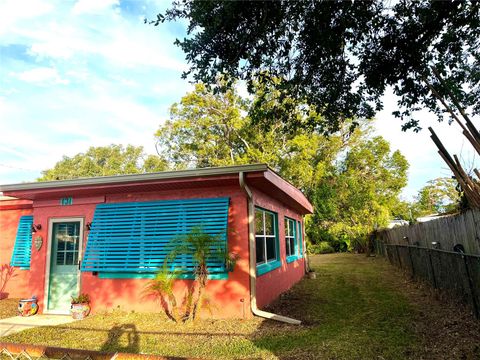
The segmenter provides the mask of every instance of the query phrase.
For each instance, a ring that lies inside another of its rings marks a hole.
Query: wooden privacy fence
[[[385,244],[412,245],[416,245],[421,247],[432,248],[432,242],[437,242],[442,250],[453,251],[454,247],[459,244],[463,247],[465,253],[480,255],[480,210],[470,210],[466,212],[458,215],[441,217],[430,221],[407,226],[402,226],[386,230],[382,230],[377,233],[377,237]]]
[[[471,307],[476,317],[480,319],[480,255],[473,255],[412,245],[387,244],[378,241],[376,245],[377,252],[385,256],[392,265],[402,268],[415,279],[425,281],[435,288],[443,291]]]

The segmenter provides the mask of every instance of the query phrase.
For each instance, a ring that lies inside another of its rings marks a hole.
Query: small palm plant
[[[200,227],[194,227],[189,233],[177,237],[172,241],[174,242],[173,249],[166,259],[163,266],[153,279],[151,279],[144,290],[144,295],[152,295],[161,301],[166,315],[175,322],[192,320],[196,319],[205,302],[205,290],[210,272],[208,264],[212,262],[224,264],[226,270],[230,272],[234,269],[238,257],[236,254],[228,253],[227,249],[221,246],[222,242],[221,235],[212,235],[207,233]],[[192,269],[184,268],[175,268],[177,257],[191,257],[194,264],[193,268],[194,284],[188,291],[185,302],[185,308],[183,314],[180,313],[179,306],[173,290],[175,279],[183,272],[190,272]]]
[[[144,295],[152,295],[156,298],[161,302],[165,312],[168,317],[172,320],[176,322],[180,321],[178,307],[176,298],[173,291],[174,281],[176,276],[176,272],[168,271],[166,264],[156,274],[154,279],[150,280],[144,290]]]
[[[188,272],[193,269],[181,268],[175,268],[175,262],[178,257],[190,257],[193,261],[193,268],[194,282],[193,286],[188,293],[185,312],[181,317],[185,322],[190,319],[195,320],[203,306],[205,298],[205,290],[210,272],[209,264],[214,263],[223,263],[227,271],[232,271],[239,256],[229,253],[227,249],[221,245],[223,241],[220,235],[212,235],[207,233],[200,227],[194,227],[189,233],[176,237],[174,241],[176,245],[165,261],[164,266],[155,279],[150,282],[147,288],[147,292],[154,293],[167,298],[171,306],[177,313],[172,316],[177,322],[179,318],[177,302],[173,293],[173,283],[178,274],[182,272]],[[173,270],[166,270],[169,268]]]
[[[221,235],[212,235],[207,233],[200,227],[194,227],[190,232],[177,238],[178,245],[174,248],[167,260],[167,262],[173,263],[178,256],[187,256],[192,258],[194,265],[193,272],[195,281],[197,285],[197,290],[195,296],[192,292],[192,299],[188,303],[184,319],[190,319],[195,320],[203,305],[204,299],[204,294],[210,272],[208,264],[212,262],[216,262],[223,263],[228,271],[232,271],[238,258],[236,254],[228,253],[228,249],[218,245],[222,243]]]

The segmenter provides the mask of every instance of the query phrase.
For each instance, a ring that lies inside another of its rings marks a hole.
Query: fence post
[[[431,256],[431,249],[427,248],[426,250],[427,252],[430,266],[433,279],[433,285],[435,289],[437,289],[437,285],[436,280],[435,273]]]
[[[474,313],[477,319],[480,319],[480,312],[476,297],[475,290],[472,279],[470,274],[470,270],[468,264],[467,258],[466,256],[462,254],[462,257],[464,261],[467,277],[470,289],[470,293],[472,298],[472,302],[474,310]]]
[[[388,245],[385,245],[385,255],[391,265],[393,265],[392,259],[392,255],[393,255],[391,251],[391,247],[389,243]]]
[[[398,262],[400,268],[403,269],[402,264],[399,253],[398,246],[397,244],[393,245],[395,246],[397,256]]]
[[[412,258],[410,245],[407,245],[409,258],[410,260],[412,273],[411,274],[412,279],[416,278],[415,277],[415,272],[413,260]]]

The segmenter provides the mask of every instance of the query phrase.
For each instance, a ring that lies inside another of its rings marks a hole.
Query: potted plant
[[[90,299],[88,294],[80,294],[80,295],[76,297],[72,297],[71,306],[71,314],[74,319],[80,320],[85,318],[90,312]]]

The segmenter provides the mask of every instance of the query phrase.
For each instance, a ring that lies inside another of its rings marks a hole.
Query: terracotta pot
[[[79,320],[83,319],[89,315],[90,311],[90,307],[89,303],[79,303],[77,304],[72,304],[71,307],[71,314],[73,318]]]

